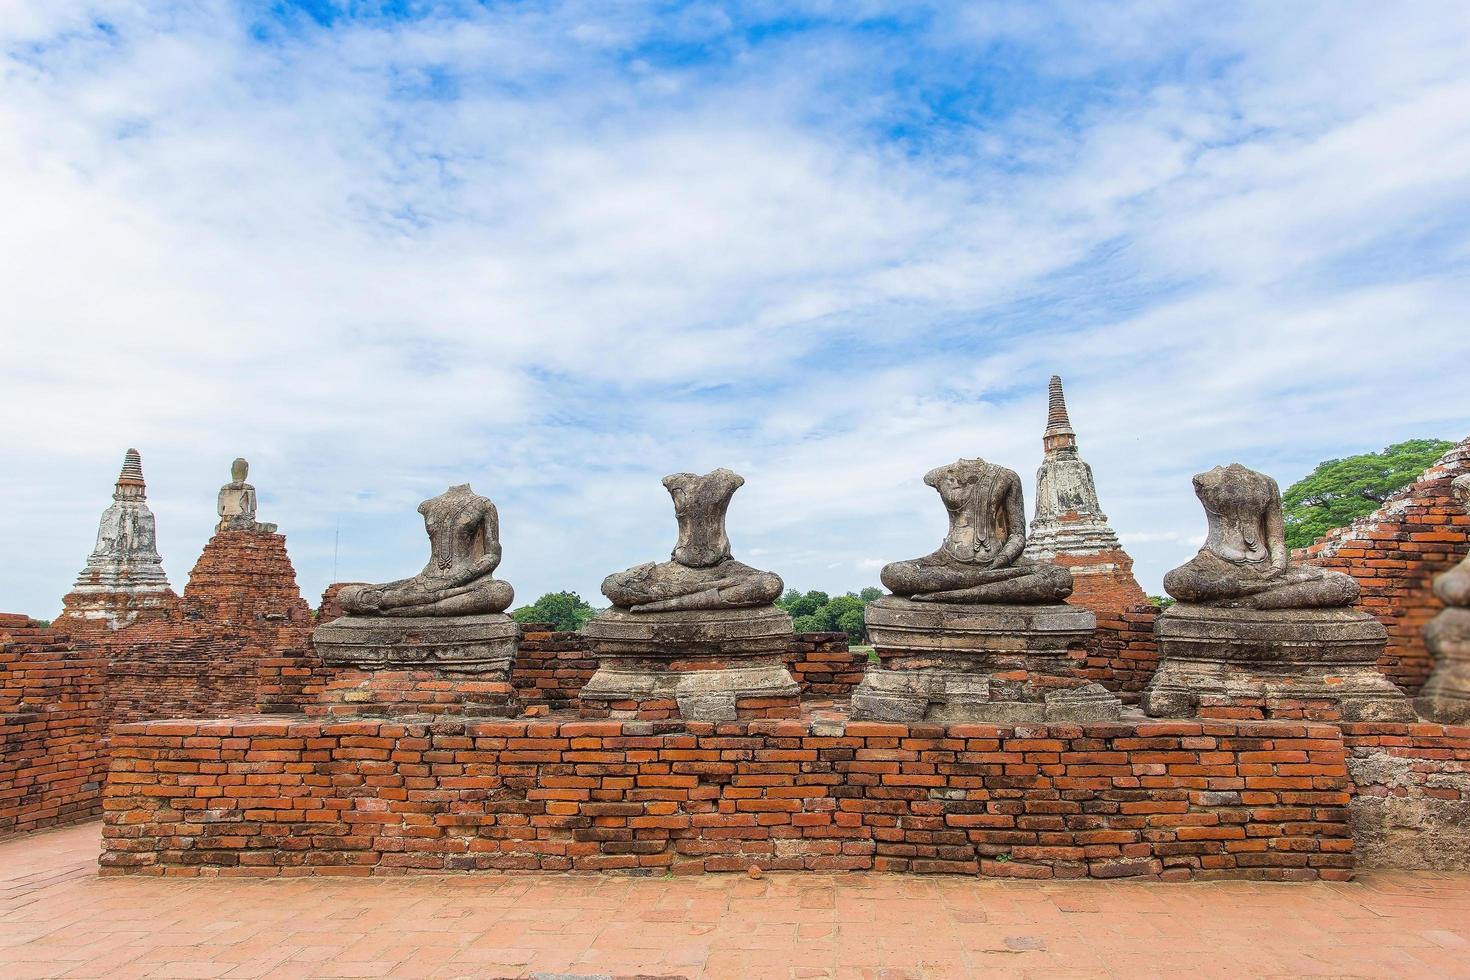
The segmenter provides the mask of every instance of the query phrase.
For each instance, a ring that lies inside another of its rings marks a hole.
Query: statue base
[[[852,719],[873,721],[1007,724],[1045,722],[1093,722],[1118,720],[1123,709],[1119,698],[1077,673],[1085,658],[1084,646],[1097,624],[1092,611],[1064,604],[1018,605],[919,602],[890,595],[867,604],[866,625],[880,662],[869,667],[851,702]]]
[[[1445,724],[1470,724],[1470,608],[1449,607],[1443,610],[1425,627],[1424,634],[1426,645],[1434,657],[1433,670],[1415,703],[1420,714],[1433,721]]]
[[[600,666],[579,694],[581,716],[589,718],[683,719],[687,721],[732,721],[742,718],[797,717],[799,688],[785,664],[793,636],[790,616],[773,605],[749,608],[637,613],[618,607],[609,608],[587,623],[582,632]]]
[[[520,708],[510,678],[518,646],[519,627],[503,613],[460,617],[424,617],[346,616],[320,626],[312,634],[313,645],[325,664],[339,669],[318,700],[327,713],[337,715],[387,716],[442,713],[514,718]]]
[[[1143,708],[1150,716],[1246,719],[1305,719],[1329,721],[1415,721],[1417,716],[1407,696],[1375,667],[1386,642],[1386,630],[1374,617],[1348,608],[1257,610],[1176,603],[1163,613],[1154,624],[1161,663],[1143,695]]]

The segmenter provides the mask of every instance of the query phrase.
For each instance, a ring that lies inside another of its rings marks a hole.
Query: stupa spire
[[[126,499],[141,500],[146,499],[146,485],[141,466],[141,456],[137,449],[130,448],[126,452],[122,468],[115,485],[114,500],[122,500]]]
[[[1073,575],[1074,589],[1070,602],[1099,610],[1124,608],[1147,600],[1131,573],[1132,560],[1124,551],[1100,506],[1092,470],[1078,454],[1077,439],[1070,420],[1061,378],[1053,374],[1048,385],[1047,425],[1043,434],[1044,459],[1038,470],[1034,515],[1024,557],[1068,566]]]
[[[1043,446],[1048,458],[1054,458],[1058,453],[1070,451],[1074,455],[1076,451],[1076,437],[1069,418],[1061,378],[1054,374],[1050,379],[1048,390],[1048,415],[1047,424],[1043,437]]]

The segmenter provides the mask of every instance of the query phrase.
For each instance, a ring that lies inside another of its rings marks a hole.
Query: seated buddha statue
[[[1313,566],[1289,565],[1280,492],[1274,479],[1238,464],[1214,468],[1193,478],[1194,489],[1206,512],[1209,535],[1194,559],[1164,575],[1164,588],[1180,602],[1253,609],[1293,609],[1349,606],[1359,595],[1359,586],[1350,575]]]
[[[678,539],[669,562],[641,564],[606,577],[601,591],[613,604],[635,613],[736,608],[768,605],[782,593],[783,581],[774,573],[758,570],[733,559],[725,527],[726,510],[735,491],[745,483],[741,476],[721,467],[707,474],[679,473],[667,476],[662,481],[672,497],[678,526]]]
[[[978,459],[963,459],[929,471],[923,481],[938,491],[948,513],[949,530],[938,551],[917,559],[887,564],[880,572],[880,580],[892,593],[919,601],[980,604],[995,603],[1037,604],[1063,602],[1072,590],[1072,575],[1064,567],[1019,558],[1026,545],[1023,495],[1018,475],[1011,469]]]
[[[256,489],[246,481],[249,470],[248,461],[243,458],[236,458],[231,465],[231,481],[220,488],[217,499],[217,513],[220,519],[216,531],[237,530],[271,532],[276,530],[276,524],[264,524],[256,521],[257,498]]]
[[[508,583],[491,577],[501,560],[497,510],[490,500],[473,492],[468,484],[455,486],[418,506],[431,544],[431,558],[422,572],[410,578],[377,585],[350,585],[338,592],[337,601],[347,614],[390,617],[459,616],[500,613],[510,606],[515,593]]]
[[[1462,608],[1470,607],[1470,554],[1460,563],[1436,578],[1433,584],[1433,591],[1447,606]],[[1451,484],[1452,494],[1466,510],[1470,512],[1470,473],[1459,475]]]

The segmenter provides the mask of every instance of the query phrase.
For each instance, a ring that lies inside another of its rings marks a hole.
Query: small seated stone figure
[[[238,530],[268,532],[273,533],[276,529],[276,524],[264,524],[256,521],[256,489],[246,481],[249,467],[248,461],[243,458],[236,458],[231,465],[231,481],[220,488],[217,500],[217,512],[220,518],[216,531]]]
[[[1192,560],[1164,575],[1164,588],[1180,602],[1249,609],[1296,609],[1350,606],[1360,592],[1355,580],[1346,574],[1312,566],[1289,566],[1280,490],[1274,479],[1236,463],[1216,467],[1192,478],[1196,493],[1205,510],[1209,527],[1206,543]]]
[[[880,580],[892,593],[918,601],[970,604],[1034,604],[1063,602],[1072,592],[1071,572],[1059,566],[1019,558],[1026,544],[1023,494],[1019,478],[1013,470],[981,459],[962,459],[926,473],[924,482],[938,491],[949,514],[949,531],[939,550],[915,560],[890,563],[881,569]]]
[[[1448,607],[1465,608],[1470,607],[1470,554],[1459,564],[1436,578],[1433,584],[1433,591]],[[1451,492],[1461,505],[1470,513],[1470,473],[1459,475],[1451,484]]]
[[[514,592],[509,583],[491,577],[501,560],[497,509],[490,500],[473,492],[468,484],[453,486],[444,493],[421,504],[417,509],[423,516],[431,547],[430,559],[424,570],[414,577],[377,585],[355,585],[344,587],[337,595],[337,603],[350,615],[401,617],[451,617],[502,613],[513,602]]]
[[[685,610],[711,610],[769,605],[782,593],[783,581],[774,573],[758,570],[733,559],[725,527],[726,510],[735,491],[745,483],[742,476],[720,467],[707,474],[679,473],[666,476],[662,482],[672,495],[678,526],[678,539],[669,562],[642,564],[606,577],[601,591],[614,605],[638,614]]]

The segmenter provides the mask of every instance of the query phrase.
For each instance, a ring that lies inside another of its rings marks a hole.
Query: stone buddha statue
[[[783,581],[776,574],[755,569],[733,559],[725,527],[726,510],[735,491],[745,483],[742,476],[722,467],[707,474],[679,473],[666,476],[662,482],[671,494],[678,524],[678,539],[669,562],[645,563],[606,577],[601,590],[614,605],[636,613],[737,608],[768,605],[782,593]]]
[[[395,617],[462,616],[500,613],[510,606],[515,593],[508,583],[491,577],[502,558],[497,510],[490,500],[473,492],[468,484],[455,486],[418,506],[431,544],[431,557],[424,570],[414,577],[378,585],[354,585],[343,588],[336,598],[339,604],[348,614]]]
[[[1433,592],[1449,607],[1462,608],[1470,607],[1470,554],[1460,563],[1436,578],[1433,584]],[[1470,473],[1459,475],[1451,484],[1451,492],[1466,511],[1470,513]]]
[[[1209,527],[1206,542],[1192,560],[1164,575],[1165,591],[1182,602],[1216,606],[1258,609],[1297,609],[1351,606],[1360,589],[1351,575],[1311,566],[1289,566],[1285,537],[1281,496],[1274,479],[1236,463],[1214,468],[1193,478],[1194,489],[1206,512]]]
[[[238,530],[272,532],[276,530],[276,524],[263,524],[256,521],[257,498],[255,488],[246,481],[249,467],[248,461],[243,458],[236,458],[231,465],[231,481],[220,488],[217,500],[217,512],[220,518],[215,530],[220,531]]]
[[[924,482],[938,491],[949,515],[949,530],[941,547],[931,554],[914,560],[890,563],[882,568],[879,578],[892,593],[919,601],[980,604],[987,603],[1037,604],[1062,602],[1072,591],[1071,574],[1063,567],[1019,558],[1026,544],[1023,493],[1018,475],[1011,469],[979,459],[964,459],[933,469],[924,477]]]

